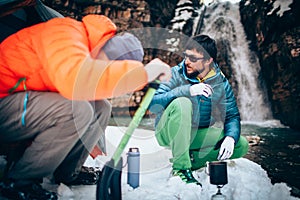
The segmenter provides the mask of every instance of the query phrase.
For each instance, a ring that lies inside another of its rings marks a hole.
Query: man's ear
[[[209,59],[205,61],[210,65],[212,62],[213,64],[213,58],[209,58]]]
[[[210,59],[203,60],[203,62],[202,63],[206,66],[211,66],[211,65],[213,62],[213,58],[208,58]]]

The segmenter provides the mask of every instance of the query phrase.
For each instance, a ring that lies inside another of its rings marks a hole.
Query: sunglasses
[[[186,60],[187,58],[192,62],[196,62],[200,60],[203,60],[205,58],[203,57],[199,58],[201,57],[197,57],[193,55],[188,54],[184,52],[183,54]]]

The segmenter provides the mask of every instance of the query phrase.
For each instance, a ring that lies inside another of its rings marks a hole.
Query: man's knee
[[[94,110],[90,104],[88,103],[90,102],[82,101],[75,101],[77,102],[73,102],[72,107],[72,111],[74,118],[79,118],[84,120],[85,119],[92,119],[92,117],[94,114]]]
[[[241,157],[247,154],[249,148],[249,144],[246,138],[247,137],[241,136],[240,139],[242,150],[241,155],[242,153]]]
[[[187,112],[192,111],[192,103],[190,99],[186,97],[179,97],[175,99],[170,103],[171,104],[169,106],[173,109],[180,109],[178,110],[183,111]]]
[[[107,100],[97,100],[99,101],[95,101],[93,106],[93,102],[92,105],[93,107],[94,105],[94,109],[97,114],[97,115],[101,115],[108,116],[110,117],[112,109],[112,107],[111,103]]]
[[[85,101],[75,101],[77,102],[73,102],[72,109],[73,116],[72,117],[76,128],[78,132],[80,132],[84,133],[90,126],[90,125],[95,123],[97,119],[96,116],[95,111],[91,104],[89,102]]]

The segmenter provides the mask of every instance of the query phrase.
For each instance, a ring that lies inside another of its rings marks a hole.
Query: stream
[[[272,183],[276,183],[285,182],[292,189],[291,194],[295,196],[300,197],[300,139],[300,132],[293,130],[289,128],[265,127],[254,125],[249,125],[244,124],[242,127],[242,134],[246,136],[248,135],[251,136],[255,135],[260,137],[260,142],[256,145],[250,147],[248,152],[245,157],[257,163],[262,166],[262,168],[266,170],[272,182]]]

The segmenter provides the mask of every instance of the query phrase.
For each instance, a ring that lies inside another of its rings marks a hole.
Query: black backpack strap
[[[51,8],[42,3],[40,0],[37,0],[37,5],[36,3],[35,9],[42,21],[46,21],[53,18],[60,17],[60,18],[64,17],[63,15]]]
[[[0,42],[1,42],[10,35],[28,26],[25,18],[24,20],[20,18],[15,16],[14,14],[11,14],[0,18]]]

